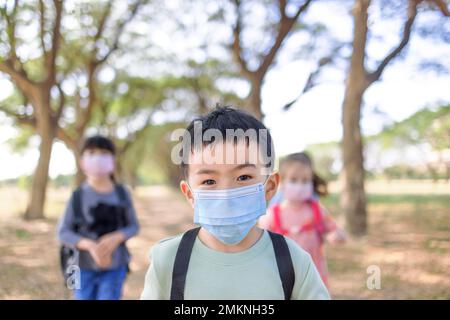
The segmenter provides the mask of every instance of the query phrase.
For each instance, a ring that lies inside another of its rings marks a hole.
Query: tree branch
[[[86,127],[90,120],[94,106],[97,102],[96,87],[96,71],[98,65],[94,62],[92,60],[88,66],[88,89],[89,91],[88,104],[85,110],[79,108],[79,115],[77,118],[76,128],[77,132],[83,133]]]
[[[29,93],[35,89],[36,83],[28,78],[26,74],[23,69],[19,70],[19,71],[14,68],[13,63],[11,59],[9,59],[2,61],[0,59],[0,71],[5,73],[9,75],[14,82],[22,92],[25,95],[30,99]]]
[[[138,12],[139,9],[145,1],[139,0],[135,2],[135,4],[131,6],[131,9],[129,9],[129,15],[119,23],[115,33],[114,38],[112,45],[106,54],[101,58],[97,60],[97,64],[101,64],[105,62],[113,52],[117,50],[119,46],[120,36],[121,36],[124,29],[129,22],[135,17]]]
[[[404,48],[405,48],[409,41],[415,19],[417,15],[417,8],[418,2],[414,0],[409,0],[408,7],[407,15],[407,19],[404,24],[403,30],[403,34],[401,40],[397,46],[381,61],[376,70],[368,74],[368,83],[370,84],[380,79],[381,75],[386,67],[395,57],[399,55]]]
[[[26,116],[22,115],[12,111],[7,108],[3,106],[0,106],[0,112],[2,112],[6,114],[8,116],[14,118],[14,120],[18,123],[34,127],[36,126],[36,120],[34,117]]]
[[[47,77],[47,83],[50,87],[54,85],[56,80],[56,58],[59,50],[61,38],[61,24],[63,8],[63,0],[54,0],[55,13],[55,22],[53,27],[52,38],[52,47],[49,53],[48,57],[47,66],[48,70]]]
[[[105,28],[106,22],[111,12],[112,6],[114,1],[108,1],[105,9],[99,23],[96,34],[94,38],[94,41],[97,42],[102,36]]]
[[[262,78],[268,70],[281,46],[284,40],[290,31],[300,15],[302,13],[308,8],[312,0],[306,0],[298,9],[296,13],[293,17],[288,17],[286,13],[286,1],[280,0],[279,5],[281,17],[279,23],[277,36],[274,43],[267,54],[265,55],[261,64],[257,71],[258,75]]]
[[[56,137],[60,140],[66,144],[66,146],[73,150],[75,150],[78,148],[77,144],[76,139],[72,138],[66,131],[66,130],[58,126],[57,130],[56,131]]]
[[[286,9],[286,0],[279,0],[280,21],[279,22],[277,35],[274,43],[267,54],[262,59],[262,61],[256,71],[249,70],[247,61],[243,58],[243,50],[241,44],[242,21],[241,2],[240,0],[234,0],[237,15],[236,22],[233,28],[233,40],[232,49],[233,55],[239,65],[244,76],[250,79],[255,77],[261,80],[267,72],[282,44],[284,40],[290,31],[300,15],[302,13],[308,8],[312,0],[306,0],[298,9],[293,17],[287,16]]]
[[[96,91],[96,72],[99,66],[107,60],[111,53],[118,49],[120,37],[126,25],[134,18],[144,1],[138,0],[132,7],[129,14],[119,25],[115,34],[112,46],[104,57],[100,59],[96,58],[95,53],[88,65],[88,84],[89,96],[88,104],[84,112],[80,109],[80,114],[77,120],[76,128],[77,132],[84,132],[84,131],[90,120],[94,106],[98,103]],[[101,38],[108,18],[111,12],[112,4],[110,1],[107,6],[100,20],[95,39],[97,41]]]
[[[301,14],[308,9],[309,6],[312,1],[313,0],[306,0],[304,4],[300,6],[295,15],[290,19],[294,19],[292,20],[296,21],[300,15]]]
[[[235,0],[234,3],[236,7],[236,16],[237,14],[236,22],[233,28],[233,40],[232,49],[233,55],[239,65],[242,72],[247,78],[251,78],[254,74],[248,69],[247,60],[246,62],[242,55],[243,54],[243,50],[240,43],[241,42],[242,20],[241,4],[240,0]]]
[[[40,0],[39,3],[40,26],[40,40],[42,48],[45,61],[47,61],[48,58],[46,57],[47,53],[47,49],[45,43],[44,36],[45,38],[45,5],[43,1],[44,0]]]
[[[449,9],[445,0],[428,0],[431,2],[435,4],[439,9],[444,16],[449,17],[450,17],[450,13]]]
[[[6,59],[9,63],[12,68],[25,78],[29,78],[17,54],[16,47],[16,38],[15,34],[16,28],[16,18],[18,10],[18,0],[15,0],[13,6],[12,13],[8,15],[6,3],[1,12],[2,16],[4,17],[7,25],[6,30],[8,40],[10,48],[9,57]]]
[[[7,24],[7,31],[8,39],[10,46],[10,57],[15,61],[13,62],[19,61],[20,63],[20,61],[17,56],[16,49],[16,39],[15,35],[17,8],[18,10],[18,0],[15,0],[14,3],[11,15],[8,15],[5,8],[4,18],[5,17]]]
[[[61,87],[61,84],[57,82],[56,86],[59,92],[59,101],[55,114],[55,118],[56,122],[59,120],[62,114],[65,104],[66,100],[65,95]]]
[[[340,46],[336,47],[338,48],[335,47],[329,55],[322,57],[319,61],[317,66],[310,74],[299,96],[290,102],[283,106],[283,110],[286,111],[290,109],[294,103],[296,103],[300,97],[317,85],[317,79],[319,76],[323,68],[333,62],[335,55],[339,52]]]
[[[125,154],[129,148],[133,145],[133,143],[140,139],[144,135],[146,130],[151,126],[151,122],[152,116],[154,112],[152,110],[148,116],[145,125],[141,128],[133,133],[133,136],[128,138],[125,143],[120,149],[120,153]]]

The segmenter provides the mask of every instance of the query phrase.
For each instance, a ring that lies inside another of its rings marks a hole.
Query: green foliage
[[[375,144],[381,147],[382,150],[398,149],[410,146],[418,146],[422,144],[429,144],[433,150],[438,151],[444,150],[450,148],[450,106],[443,106],[435,109],[426,108],[421,110],[404,120],[393,124],[387,127],[378,134],[364,138],[366,144]],[[328,180],[332,180],[337,178],[337,173],[332,170],[335,161],[340,158],[340,150],[338,142],[325,143],[310,145],[306,149],[312,156],[317,170],[322,176]],[[438,170],[430,166],[420,168],[406,164],[397,164],[383,169],[381,177],[393,179],[448,179],[448,172]],[[366,172],[368,178],[376,178],[381,176],[378,173]]]
[[[391,148],[398,145],[406,145],[404,144],[416,145],[422,143],[430,143],[435,150],[444,149],[446,145],[448,147],[448,139],[446,144],[444,139],[449,136],[450,106],[443,106],[434,110],[426,108],[417,112],[410,117],[402,121],[393,124],[386,128],[379,134],[375,136],[368,137],[368,141],[374,140],[378,140],[385,149]]]
[[[186,123],[180,122],[175,122],[173,123],[168,123],[153,126],[149,131],[149,138],[145,140],[145,154],[141,159],[142,164],[140,167],[139,172],[142,176],[144,181],[151,183],[158,183],[163,182],[174,186],[178,185],[181,178],[179,166],[174,164],[171,159],[172,147],[178,142],[174,141],[171,141],[170,137],[173,130],[186,127]]]
[[[30,141],[31,137],[35,136],[35,133],[33,129],[29,127],[24,127],[23,129],[19,130],[18,134],[12,138],[7,141],[7,142],[10,146],[13,152],[18,153],[24,153],[29,147],[30,149]]]
[[[306,147],[306,151],[312,158],[313,163],[317,174],[323,178],[328,181],[335,180],[338,178],[338,174],[333,168],[334,163],[336,159],[340,154],[339,144],[335,142],[329,142],[325,143],[310,145]]]
[[[20,189],[24,190],[28,190],[31,186],[32,181],[32,177],[30,176],[20,176],[18,179],[17,185]]]
[[[443,173],[439,173],[434,170],[430,169],[426,170],[405,164],[397,164],[399,165],[394,165],[383,169],[383,177],[390,179],[447,179],[446,175]]]
[[[58,188],[61,187],[71,187],[73,184],[74,175],[58,175],[58,176],[51,180],[50,184],[54,187]]]
[[[439,150],[450,149],[450,106],[442,109],[438,116],[433,121],[426,136],[428,140],[435,150]]]

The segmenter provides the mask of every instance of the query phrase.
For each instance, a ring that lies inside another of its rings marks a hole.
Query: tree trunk
[[[346,92],[343,108],[343,138],[342,143],[343,165],[342,175],[343,189],[340,200],[341,210],[345,214],[347,230],[354,236],[360,236],[366,234],[367,230],[367,223],[366,200],[364,184],[365,176],[364,171],[362,138],[360,124],[360,118],[362,98],[363,92],[355,88],[349,87]]]
[[[41,140],[39,148],[39,158],[33,179],[29,203],[24,216],[28,220],[44,218],[44,209],[48,179],[49,167],[53,142],[55,138],[54,128],[52,126],[50,121],[47,122],[40,125],[40,130],[38,130]]]
[[[248,97],[248,108],[249,112],[259,119],[262,120],[263,116],[262,109],[261,88],[262,90],[262,80],[257,79],[259,80],[255,80],[251,81],[251,91]]]
[[[116,153],[116,160],[115,164],[114,177],[117,183],[123,183],[125,179],[124,178],[125,169],[123,163],[123,155],[118,153],[117,155]]]
[[[138,184],[138,178],[137,171],[136,173],[137,168],[129,168],[124,174],[124,179],[123,179],[126,184],[131,187],[132,190],[135,190]]]
[[[345,216],[347,229],[352,236],[361,236],[367,234],[367,222],[366,199],[364,185],[365,174],[364,173],[363,148],[360,124],[361,108],[364,93],[367,87],[367,77],[364,64],[367,33],[368,8],[370,4],[370,0],[356,0],[353,10],[354,20],[353,50],[346,85],[343,107],[342,124],[343,122],[343,134],[342,147],[343,169],[341,173],[343,188],[340,199],[340,207]]]

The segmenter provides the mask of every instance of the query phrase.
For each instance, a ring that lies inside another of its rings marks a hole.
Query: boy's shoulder
[[[155,243],[151,249],[150,254],[150,258],[152,262],[158,270],[172,269],[176,254],[182,237],[184,233],[182,233],[177,235],[165,238]],[[285,238],[294,264],[296,269],[303,271],[308,268],[312,261],[310,254],[300,247],[295,241],[288,237],[283,237]]]
[[[311,255],[297,244],[294,240],[286,236],[284,237],[288,245],[292,260],[293,260],[294,265],[299,265],[303,267],[308,267],[308,266],[312,261]]]
[[[150,251],[150,258],[153,264],[154,263],[160,268],[164,269],[170,267],[170,264],[174,265],[173,264],[177,250],[181,240],[183,233],[177,235],[165,238],[160,240],[154,244]]]

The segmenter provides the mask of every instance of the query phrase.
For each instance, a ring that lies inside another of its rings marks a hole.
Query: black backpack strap
[[[281,280],[285,298],[285,300],[290,300],[292,293],[295,281],[295,274],[291,256],[288,245],[285,238],[282,235],[268,231],[271,238],[275,254],[277,264]]]
[[[72,209],[74,214],[74,221],[73,225],[75,232],[76,230],[77,232],[81,225],[84,221],[84,217],[82,211],[82,188],[78,187],[73,193],[72,205]]]
[[[175,258],[173,269],[171,290],[170,297],[171,300],[184,300],[184,293],[186,277],[189,265],[189,263],[193,247],[197,236],[200,229],[200,227],[195,228],[185,232],[181,239]]]
[[[128,199],[127,193],[124,186],[120,184],[115,184],[115,190],[121,202],[125,203],[129,200]]]

